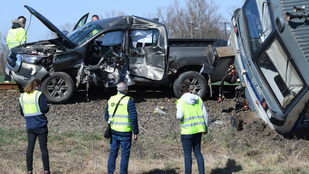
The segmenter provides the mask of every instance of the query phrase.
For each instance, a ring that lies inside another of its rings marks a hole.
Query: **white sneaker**
[[[5,81],[5,83],[9,83],[11,81]]]

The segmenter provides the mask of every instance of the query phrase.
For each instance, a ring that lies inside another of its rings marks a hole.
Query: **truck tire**
[[[174,81],[173,88],[174,93],[176,97],[180,98],[182,94],[180,90],[179,89],[180,84],[183,82],[188,82],[190,85],[190,92],[199,96],[203,99],[206,95],[207,91],[207,82],[205,78],[197,72],[193,71],[189,71],[183,73]]]
[[[42,91],[45,95],[48,101],[48,102],[55,103],[64,103],[68,101],[72,96],[75,90],[73,81],[71,77],[67,73],[63,72],[57,72],[50,74],[42,83]]]

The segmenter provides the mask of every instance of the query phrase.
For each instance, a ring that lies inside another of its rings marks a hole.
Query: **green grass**
[[[4,128],[0,128],[0,147],[2,146],[15,145],[15,144],[20,142],[21,141],[26,141],[27,139],[26,134],[24,130],[9,130]]]
[[[243,173],[294,173],[309,174],[307,170],[309,167],[308,159],[309,151],[305,149],[294,151],[287,154],[285,150],[281,148],[276,150],[267,148],[261,148],[243,145],[241,146],[233,144],[233,137],[236,133],[234,129],[226,129],[228,130],[218,132],[212,131],[202,137],[202,152],[204,156],[206,173],[230,173],[234,172]],[[48,137],[48,147],[50,155],[50,163],[53,173],[66,173],[70,174],[77,173],[105,173],[106,169],[110,146],[109,139],[103,138],[104,130],[91,130],[85,131],[77,130],[63,131],[50,129]],[[155,136],[140,135],[137,142],[132,143],[132,148],[129,169],[130,174],[141,173],[156,172],[165,174],[171,172],[184,173],[183,156],[183,152],[179,133],[172,132],[168,135],[163,137]],[[25,173],[26,168],[25,163],[25,154],[27,146],[27,134],[25,130],[0,128],[0,157],[5,157],[0,160],[0,173]],[[41,156],[38,141],[35,148],[34,159],[35,173],[40,173],[42,168]],[[197,167],[194,159],[193,166],[193,173],[197,173]],[[117,165],[119,169],[119,159],[118,157]],[[119,150],[119,158],[121,156]]]
[[[4,76],[0,76],[0,82],[4,82]]]
[[[5,76],[0,76],[0,82],[4,82],[5,80]],[[11,81],[11,82],[15,82],[12,78]]]

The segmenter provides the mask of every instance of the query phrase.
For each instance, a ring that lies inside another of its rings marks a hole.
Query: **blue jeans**
[[[112,135],[111,140],[111,149],[108,161],[108,174],[113,174],[114,170],[115,172],[115,167],[116,159],[118,154],[119,146],[121,146],[121,155],[120,170],[120,174],[127,174],[128,172],[128,168],[130,153],[131,145],[131,141],[132,137],[126,137],[122,136]]]
[[[192,148],[196,158],[199,172],[199,174],[204,174],[204,159],[202,154],[201,153],[201,141],[202,133],[196,133],[198,134],[186,135],[181,135],[181,140],[183,147],[184,152],[185,170],[185,174],[191,174],[192,172],[192,159],[191,154]]]

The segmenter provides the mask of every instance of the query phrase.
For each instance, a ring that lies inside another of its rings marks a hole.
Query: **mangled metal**
[[[264,0],[246,0],[242,8],[235,11],[232,20],[235,32],[231,34],[230,42],[235,54],[235,65],[239,75],[241,83],[237,89],[244,95],[246,100],[244,103],[246,109],[250,108],[253,111],[271,127],[281,133],[285,133],[297,130],[309,129],[308,108],[309,99],[308,84],[308,51],[309,35],[308,31],[309,27],[305,7],[309,5],[309,1],[275,0],[270,1]]]
[[[228,68],[228,63],[217,62],[216,58],[212,57],[208,60],[205,52],[208,45],[226,45],[226,42],[216,39],[207,39],[194,41],[190,43],[191,47],[179,47],[174,45],[175,43],[180,44],[188,42],[190,40],[173,41],[169,42],[165,25],[157,21],[135,16],[122,16],[102,19],[86,23],[89,14],[84,15],[75,26],[74,30],[65,35],[43,16],[29,6],[24,6],[50,29],[57,34],[58,38],[39,42],[29,43],[13,48],[8,58],[8,63],[6,70],[14,79],[19,84],[24,86],[34,79],[37,78],[42,80],[42,90],[50,102],[60,103],[68,101],[73,94],[74,90],[84,84],[87,91],[92,85],[105,88],[114,87],[121,81],[127,82],[129,85],[138,84],[152,84],[169,86],[174,85],[175,94],[179,95],[178,83],[188,80],[192,82],[192,89],[199,89],[192,92],[204,97],[207,90],[207,82],[205,78],[210,78],[209,73],[212,79],[217,80],[221,80],[222,73],[219,75],[214,71],[215,67],[222,67],[224,70]],[[199,72],[203,64],[208,66],[205,71],[199,74],[194,72]],[[230,62],[229,58],[223,61]]]

